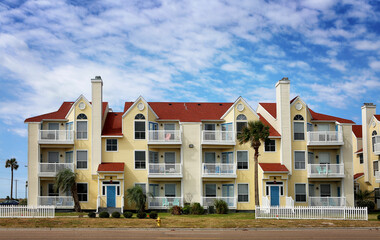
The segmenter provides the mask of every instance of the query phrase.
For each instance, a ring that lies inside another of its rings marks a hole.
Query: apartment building
[[[376,105],[369,103],[365,103],[362,107],[362,125],[354,125],[353,128],[354,149],[353,147],[354,157],[354,169],[355,191],[364,190],[375,191],[375,202],[378,209],[380,206],[380,173],[379,169],[380,149],[380,115],[376,115]]]
[[[214,199],[224,199],[232,210],[255,210],[253,150],[249,144],[239,145],[237,135],[248,122],[259,120],[271,128],[269,140],[260,146],[259,169],[259,187],[260,203],[270,205],[353,206],[353,176],[352,121],[314,112],[298,96],[290,101],[290,81],[285,78],[276,83],[276,103],[260,103],[256,112],[241,96],[234,102],[221,103],[173,102],[147,102],[142,96],[133,102],[125,102],[123,112],[113,112],[107,102],[103,102],[102,79],[96,76],[92,81],[92,98],[90,103],[82,94],[75,102],[64,102],[57,111],[26,119],[28,126],[28,178],[29,184],[28,205],[54,205],[58,208],[73,208],[71,193],[55,192],[53,186],[55,174],[63,168],[69,168],[77,173],[78,195],[83,209],[96,210],[107,208],[130,209],[125,198],[125,190],[138,184],[145,192],[149,192],[155,197],[149,197],[147,207],[151,209],[167,209],[174,205],[182,205],[186,202],[199,202],[206,207],[213,204]]]

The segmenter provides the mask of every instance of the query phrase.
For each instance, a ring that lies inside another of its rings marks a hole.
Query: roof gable
[[[270,135],[268,136],[273,137],[279,137],[281,136],[273,127],[260,113],[258,113],[259,117],[259,120],[265,125],[269,126],[269,131]]]
[[[108,112],[104,125],[102,133],[102,136],[122,136],[122,118],[123,112]]]
[[[273,119],[277,119],[276,107],[276,103],[258,103],[273,117],[275,118]]]
[[[57,111],[45,114],[40,115],[33,117],[28,118],[24,121],[25,123],[32,122],[40,122],[43,120],[63,120],[67,117],[66,116],[72,107],[72,105],[75,103],[73,102],[63,102],[59,109]]]

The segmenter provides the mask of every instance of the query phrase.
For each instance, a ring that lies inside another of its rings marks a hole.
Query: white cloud
[[[372,69],[376,71],[380,71],[380,61],[371,61],[373,62],[369,62],[371,63],[369,64]]]

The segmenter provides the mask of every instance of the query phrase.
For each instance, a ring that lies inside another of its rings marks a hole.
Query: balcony
[[[202,144],[219,145],[236,145],[235,136],[236,135],[234,131],[213,131],[203,130],[202,133]]]
[[[63,169],[67,168],[72,170],[73,172],[74,170],[74,163],[39,163],[39,176],[42,177],[55,177],[57,173]]]
[[[179,130],[149,130],[148,133],[148,144],[182,144],[181,133],[181,131]]]
[[[222,197],[218,196],[216,197],[202,197],[203,205],[205,207],[214,206],[215,199],[216,200],[221,200],[225,201],[230,209],[236,209],[237,203],[237,198],[235,197]]]
[[[39,196],[38,199],[38,205],[41,206],[54,206],[57,208],[67,208],[69,209],[74,208],[74,204],[73,197],[71,196]]]
[[[376,136],[376,140],[377,143],[374,144],[374,154],[376,155],[380,155],[380,138],[377,138],[378,137],[380,137],[380,136]]]
[[[311,178],[342,178],[345,176],[344,173],[344,164],[308,164],[308,177]]]
[[[74,131],[72,130],[40,130],[39,133],[39,144],[74,144]]]
[[[183,206],[183,197],[149,197],[148,200],[148,208],[151,209],[168,209],[174,206]]]
[[[148,177],[153,178],[181,178],[182,176],[182,164],[180,163],[173,164],[165,163],[156,163],[158,164],[153,163],[149,163],[149,166]]]
[[[307,145],[310,146],[327,146],[342,145],[344,144],[343,139],[343,135],[341,131],[318,131],[314,132],[307,132]]]
[[[236,178],[236,164],[232,164],[214,163],[203,163],[202,166],[202,177],[219,178]]]
[[[375,181],[378,183],[380,183],[380,171],[376,171],[375,174]]]
[[[346,198],[344,197],[309,197],[309,206],[326,206],[333,207],[342,206],[342,207],[346,205]]]

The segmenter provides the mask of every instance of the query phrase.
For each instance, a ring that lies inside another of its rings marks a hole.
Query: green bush
[[[120,218],[120,215],[122,215],[118,212],[113,212],[112,214],[112,218]]]
[[[185,205],[182,210],[182,213],[186,215],[190,214],[191,208],[191,206],[189,205]]]
[[[89,218],[96,218],[96,213],[94,212],[89,212],[88,215]]]
[[[229,211],[227,202],[224,201],[224,200],[218,199],[220,200],[216,200],[215,199],[214,204],[216,211],[217,214],[227,214],[228,212]]]
[[[369,200],[360,200],[362,201],[358,201],[357,204],[358,207],[367,207],[368,211],[373,211],[375,207],[375,203],[373,201]]]
[[[123,214],[124,218],[132,218],[133,214],[132,212],[124,212]]]
[[[100,218],[109,218],[109,216],[110,216],[108,212],[100,212],[99,215]]]
[[[379,216],[378,214],[377,219],[380,220],[380,215]]]
[[[170,208],[170,213],[173,215],[181,215],[182,213],[182,208],[179,206],[172,206],[174,207]]]
[[[199,204],[201,203],[193,203],[191,206],[191,211],[190,209],[191,214],[196,215],[203,215],[204,213],[204,208]]]
[[[140,219],[146,218],[147,214],[144,212],[141,211],[137,213],[137,217]]]
[[[19,201],[19,205],[27,205],[27,199],[22,199]]]
[[[158,215],[156,211],[151,211],[153,212],[150,212],[149,216],[151,219],[155,219],[159,216]]]
[[[214,206],[209,206],[207,210],[208,210],[208,214],[214,214],[215,213],[215,209]]]

